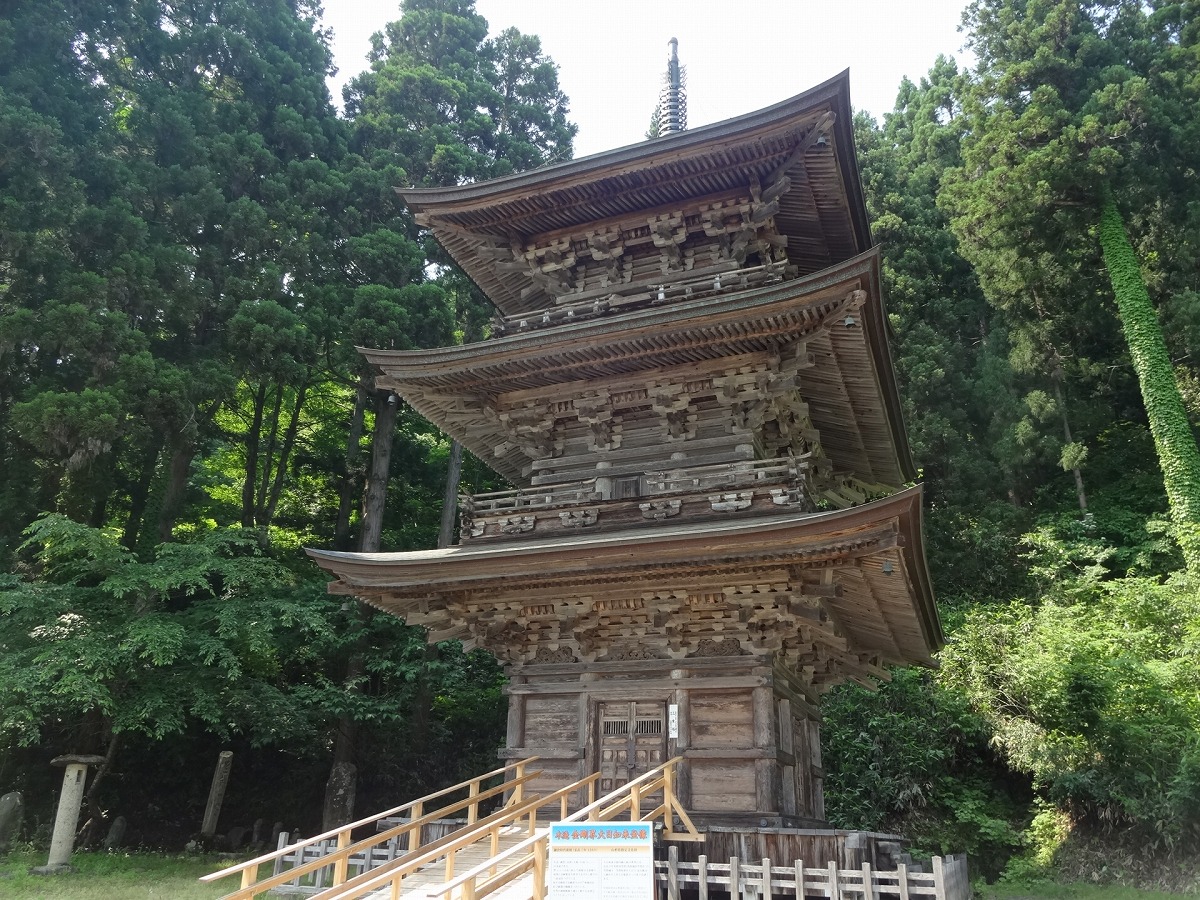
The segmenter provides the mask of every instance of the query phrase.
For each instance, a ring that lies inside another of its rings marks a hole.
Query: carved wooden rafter
[[[622,427],[620,417],[614,417],[613,400],[611,393],[605,389],[588,391],[571,399],[570,403],[577,420],[588,428],[588,446],[590,450],[614,450],[620,448],[622,441]]]
[[[504,246],[497,237],[484,245],[483,255],[497,271],[524,273],[531,281],[520,293],[525,300],[542,293],[557,299],[581,292],[590,294],[592,289],[632,283],[636,259],[641,260],[639,277],[650,287],[701,266],[728,261],[743,267],[755,255],[761,264],[786,262],[787,237],[780,234],[773,221],[780,208],[780,198],[793,187],[790,177],[779,174],[763,185],[753,176],[741,195],[681,203],[680,208],[641,219],[626,219],[583,228],[577,233],[535,237],[522,245]],[[657,259],[654,278],[647,279],[645,265],[647,252]]]
[[[439,634],[452,634],[489,649],[508,662],[546,661],[549,653],[580,660],[639,659],[629,648],[644,647],[644,658],[675,659],[709,655],[742,655],[772,653],[802,669],[810,668],[820,682],[822,675],[838,675],[857,657],[839,632],[820,593],[836,593],[810,581],[798,580],[719,585],[693,589],[681,587],[627,594],[518,596],[514,594],[499,598],[487,591],[477,596],[468,592],[445,602]]]
[[[698,415],[692,406],[693,398],[684,382],[656,380],[648,385],[648,392],[651,410],[662,418],[663,438],[669,442],[684,441],[695,437],[698,419]]]
[[[555,419],[548,402],[526,401],[522,406],[499,408],[493,403],[486,404],[482,411],[484,419],[490,424],[502,430],[507,436],[507,440],[496,445],[493,452],[496,457],[505,456],[514,449],[519,449],[532,460],[548,458],[554,454],[554,425]]]

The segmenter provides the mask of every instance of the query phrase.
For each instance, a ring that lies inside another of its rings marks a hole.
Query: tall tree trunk
[[[276,447],[279,442],[278,428],[285,394],[285,385],[280,381],[276,386],[272,410],[264,430],[267,438],[267,444],[262,454],[261,474],[255,500],[255,523],[262,526],[269,524],[265,517],[269,485],[271,484]]]
[[[121,743],[121,732],[113,732],[108,727],[107,732],[107,743],[104,754],[104,760],[96,770],[84,795],[84,803],[87,808],[88,818],[80,830],[77,838],[79,845],[85,847],[99,840],[102,826],[106,818],[105,813],[99,803],[98,789],[111,771]]]
[[[326,784],[323,807],[322,830],[328,831],[353,820],[356,800],[357,770],[355,759],[359,724],[352,715],[343,715],[338,717],[331,771]],[[359,690],[357,683],[365,669],[361,636],[348,660],[344,684],[345,690],[355,692]],[[362,605],[358,603],[358,614],[361,618],[363,614]]]
[[[259,386],[254,398],[254,405],[251,425],[245,437],[245,469],[242,493],[242,510],[241,521],[243,526],[249,528],[254,526],[255,504],[255,490],[258,469],[259,449],[267,387],[265,379]]]
[[[343,473],[339,487],[339,505],[334,534],[334,548],[338,550],[346,550],[350,548],[350,519],[358,494],[361,477],[360,468],[362,455],[361,442],[364,427],[365,411],[368,399],[368,379],[364,375],[359,381],[355,394],[354,404],[349,424]]]
[[[187,486],[191,463],[196,451],[195,442],[186,436],[180,434],[172,447],[162,504],[157,525],[157,543],[167,543],[172,539],[174,525],[182,505]]]
[[[1112,194],[1107,188],[1104,193],[1099,233],[1104,262],[1110,276],[1123,330],[1138,379],[1156,448],[1178,540],[1188,569],[1194,574],[1200,574],[1200,451],[1193,436],[1157,315],[1150,301],[1140,268]]]
[[[1052,381],[1055,397],[1060,413],[1063,428],[1065,443],[1069,445],[1074,443],[1067,413],[1064,393],[1061,384],[1063,375],[1060,370],[1052,376]],[[1071,470],[1074,478],[1078,501],[1081,511],[1086,513],[1088,509],[1084,483],[1081,471],[1078,466],[1073,466]]]
[[[398,412],[399,398],[391,391],[379,391],[376,396],[375,409],[375,420],[372,439],[372,458],[363,501],[362,528],[360,536],[359,549],[363,552],[377,552],[380,545],[384,510],[388,485],[394,428]]]
[[[307,378],[298,390],[283,440],[280,447],[279,458],[276,466],[274,479],[263,515],[262,524],[269,525],[273,519],[284,484],[291,453],[296,440],[301,413],[306,397],[309,384]]]
[[[388,481],[393,436],[398,410],[398,397],[389,391],[379,391],[376,395],[371,467],[365,491],[359,550],[363,552],[375,552],[379,550]],[[323,826],[326,831],[352,820],[354,813],[356,770],[354,752],[359,726],[351,715],[339,716],[335,740],[333,764],[326,786],[323,810]],[[357,690],[356,683],[364,668],[362,643],[366,637],[366,626],[371,619],[360,607],[358,611],[363,627],[363,631],[348,660],[345,683],[348,690]]]
[[[135,480],[129,489],[130,506],[121,541],[122,545],[131,550],[136,549],[156,468],[156,464],[162,450],[162,440],[151,440],[145,449],[145,454]]]
[[[451,445],[438,543],[438,548],[449,547],[453,541],[455,515],[457,510],[458,492],[463,460],[463,449],[461,444],[454,439]]]

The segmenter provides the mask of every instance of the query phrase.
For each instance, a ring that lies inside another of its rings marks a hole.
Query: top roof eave
[[[423,188],[394,188],[415,215],[458,206],[475,206],[482,202],[503,200],[508,194],[519,195],[552,182],[567,182],[601,174],[604,170],[641,160],[651,163],[656,157],[671,155],[743,133],[781,124],[814,111],[827,103],[836,114],[834,125],[840,143],[851,151],[844,155],[845,180],[862,250],[871,246],[869,223],[865,211],[853,142],[852,110],[849,94],[849,73],[846,69],[824,82],[800,94],[759,110],[682,132],[486,181],[447,187]]]

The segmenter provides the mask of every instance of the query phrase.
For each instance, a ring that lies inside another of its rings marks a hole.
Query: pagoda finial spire
[[[669,41],[668,67],[663,79],[663,86],[660,93],[658,115],[659,133],[663,135],[680,132],[687,129],[686,67],[680,65],[678,53],[678,40],[673,36]]]

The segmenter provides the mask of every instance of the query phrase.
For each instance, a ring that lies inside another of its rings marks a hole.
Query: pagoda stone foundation
[[[606,793],[675,756],[683,759],[676,787],[685,808],[711,831],[814,828],[825,825],[819,698],[844,680],[874,687],[894,665],[930,665],[942,639],[922,547],[920,486],[907,447],[888,344],[877,249],[872,245],[853,150],[845,75],[767,110],[619,150],[477,185],[401,192],[419,224],[428,229],[499,309],[489,341],[423,351],[362,350],[377,379],[512,482],[512,490],[461,497],[460,543],[440,550],[368,554],[309,551],[337,579],[330,587],[425,628],[431,642],[452,639],[493,652],[507,668],[509,704],[505,759],[539,758],[535,791],[548,792],[596,772]]]

